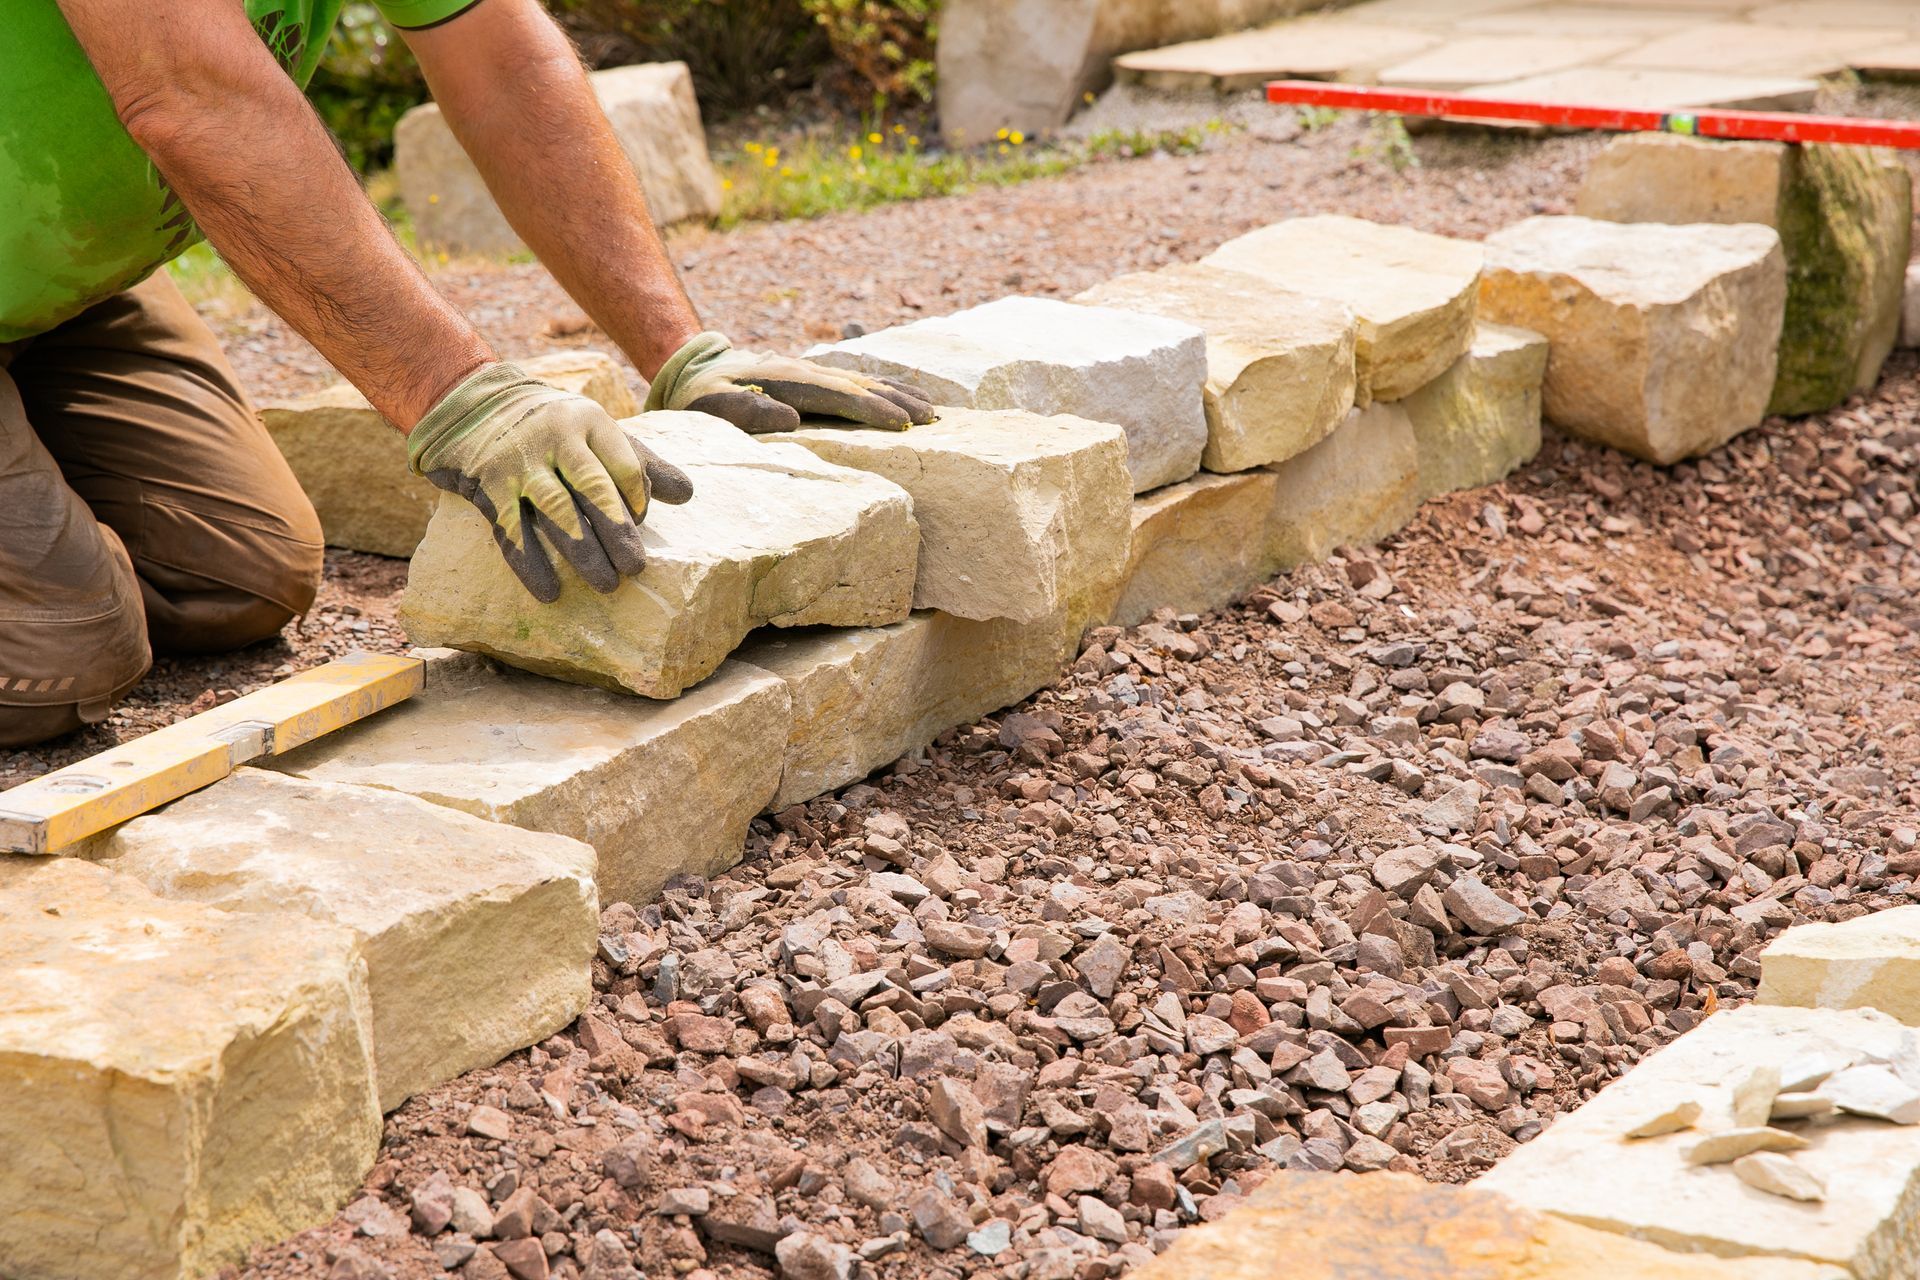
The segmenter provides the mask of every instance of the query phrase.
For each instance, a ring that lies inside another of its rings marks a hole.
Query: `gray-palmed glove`
[[[504,362],[485,366],[452,389],[412,430],[407,441],[411,469],[441,488],[467,499],[490,521],[497,547],[522,584],[540,601],[551,603],[561,594],[561,580],[551,552],[557,552],[596,592],[613,592],[621,578],[638,574],[646,564],[639,528],[651,498],[672,504],[686,503],[693,491],[686,474],[637,445],[597,403],[535,381],[516,365]]]
[[[897,430],[935,421],[935,411],[925,392],[906,383],[828,367],[810,361],[735,350],[724,335],[706,331],[691,339],[665,363],[654,378],[645,407],[649,410],[684,409],[712,414],[753,435],[799,428],[802,413],[838,417],[857,425]]]

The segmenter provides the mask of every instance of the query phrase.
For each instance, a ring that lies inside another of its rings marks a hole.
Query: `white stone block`
[[[441,491],[409,470],[405,438],[350,384],[342,382],[300,398],[262,405],[259,415],[319,515],[327,545],[397,557],[410,557],[423,536]],[[539,381],[594,400],[615,417],[631,416],[638,410],[623,367],[601,352],[572,349],[533,357],[516,362]]]
[[[1411,421],[1418,450],[1422,498],[1498,482],[1538,452],[1541,442],[1542,384],[1549,354],[1547,339],[1533,332],[1484,321],[1476,325],[1472,348],[1443,375],[1402,402]]]
[[[883,476],[909,493],[921,538],[914,606],[976,620],[1003,618],[1029,623],[1060,613],[1069,599],[1101,581],[1117,581],[1127,556],[1130,481],[1125,437],[1116,426],[1063,415],[946,408],[937,422],[902,432],[821,427],[766,437],[762,441],[791,441],[830,462]]]
[[[1136,626],[1159,608],[1170,607],[1181,613],[1206,611],[1223,605],[1272,577],[1278,568],[1269,555],[1266,532],[1277,502],[1279,478],[1273,471],[1260,470],[1231,475],[1201,475],[1134,500],[1131,548],[1125,583],[1112,621],[1121,626]]]
[[[193,1280],[242,1261],[247,1251],[326,1220],[354,1193],[377,1153],[381,1130],[372,1062],[365,970],[350,931],[292,915],[246,916],[156,897],[138,882],[77,859],[0,858],[0,1183],[0,1274],[18,1280],[76,1277]]]
[[[648,567],[607,595],[595,592],[561,564],[562,594],[554,604],[541,604],[525,591],[497,551],[489,525],[470,504],[450,494],[443,498],[412,564],[400,619],[415,643],[480,651],[532,672],[663,698],[671,698],[713,673],[747,634],[757,626],[882,625],[906,617],[912,600],[919,536],[906,492],[878,476],[828,463],[795,444],[763,444],[715,417],[667,410],[625,420],[634,439],[683,469],[693,481],[693,501],[681,506],[653,504],[642,527]]]
[[[1065,414],[1118,425],[1126,432],[1135,493],[1187,478],[1197,470],[1208,436],[1203,400],[1207,363],[1205,338],[1194,326],[1153,316],[1032,297],[1010,297],[951,315],[918,321],[809,351],[807,356],[830,366],[912,381],[927,391],[937,404],[986,409],[1020,409],[1043,415]]]
[[[1907,268],[1905,279],[1901,344],[1908,348],[1920,348],[1920,262],[1915,262]]]
[[[498,667],[480,656],[429,650],[427,688],[402,706],[273,761],[273,766],[306,779],[395,790],[498,823],[573,837],[597,849],[599,899],[645,904],[673,874],[716,875],[739,861],[749,821],[774,798],[791,724],[787,691],[779,681],[734,661],[674,701],[662,702],[568,684]]]
[[[1313,216],[1276,223],[1228,242],[1202,261],[1206,264],[1251,274],[1280,289],[1345,304],[1357,317],[1358,402],[1401,399],[1440,375],[1468,350],[1471,341],[1483,251],[1477,244],[1343,216]]]
[[[1878,911],[1840,923],[1810,923],[1793,926],[1771,942],[1761,954],[1762,977],[1756,1000],[1760,1004],[1843,1009],[1875,1008],[1913,1026],[1920,1026],[1920,904]]]
[[[1339,547],[1369,545],[1406,526],[1421,501],[1418,445],[1405,406],[1377,402],[1365,409],[1355,409],[1336,432],[1307,452],[1270,469],[1277,479],[1275,501],[1266,531],[1265,556],[1275,570],[1323,560]]]
[[[1232,473],[1283,461],[1312,446],[1336,428],[1354,404],[1356,321],[1345,303],[1287,292],[1251,275],[1200,264],[1184,264],[1119,277],[1079,294],[1074,301],[1161,316],[1198,327],[1206,336],[1208,371],[1204,395],[1209,435],[1201,466],[1215,473]]]
[[[352,931],[366,963],[376,1074],[382,1111],[468,1070],[487,1066],[570,1025],[592,998],[590,964],[598,932],[594,849],[580,841],[498,825],[392,791],[303,780],[251,768],[118,828],[88,852],[91,859],[140,881],[159,896],[257,916],[295,913]]]
[[[1551,343],[1543,392],[1546,418],[1581,436],[1663,465],[1708,452],[1761,421],[1773,391],[1786,297],[1786,269],[1779,234],[1764,226],[1624,224],[1573,217],[1535,217],[1490,235],[1480,303],[1483,318],[1541,332]]]
[[[1757,1066],[1783,1065],[1815,1055],[1860,1054],[1894,1058],[1915,1054],[1915,1033],[1889,1017],[1873,1013],[1752,1006],[1718,1014],[1657,1053],[1510,1155],[1473,1185],[1595,1228],[1636,1236],[1679,1251],[1802,1259],[1850,1269],[1855,1280],[1900,1280],[1920,1273],[1920,1239],[1912,1225],[1920,1214],[1920,1128],[1843,1116],[1777,1123],[1804,1136],[1809,1144],[1793,1161],[1826,1184],[1827,1198],[1819,1203],[1794,1203],[1758,1192],[1722,1166],[1690,1166],[1684,1154],[1707,1132],[1732,1129],[1732,1092]],[[1701,1128],[1633,1141],[1621,1136],[1647,1117],[1688,1099],[1704,1102]]]

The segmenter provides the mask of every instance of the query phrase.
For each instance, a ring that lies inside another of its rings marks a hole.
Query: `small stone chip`
[[[1747,1127],[1728,1130],[1710,1135],[1692,1146],[1686,1153],[1687,1163],[1702,1166],[1729,1162],[1754,1152],[1784,1152],[1804,1149],[1808,1144],[1807,1140],[1795,1134],[1768,1127]]]
[[[502,1141],[506,1140],[512,1133],[512,1120],[506,1113],[494,1107],[482,1105],[474,1107],[467,1119],[467,1132],[478,1137]]]
[[[1741,1157],[1733,1162],[1732,1171],[1746,1184],[1767,1193],[1803,1202],[1817,1202],[1825,1199],[1825,1187],[1818,1177],[1795,1163],[1787,1156],[1769,1152],[1760,1152]]]
[[[1759,1066],[1751,1070],[1733,1090],[1732,1109],[1735,1126],[1743,1128],[1764,1127],[1770,1117],[1773,1101],[1780,1091],[1780,1070],[1773,1066]]]
[[[1920,1092],[1885,1065],[1873,1064],[1851,1067],[1836,1073],[1823,1083],[1821,1091],[1842,1110],[1853,1114],[1904,1125],[1920,1124]]]
[[[1672,1133],[1692,1128],[1702,1113],[1702,1105],[1696,1101],[1688,1100],[1676,1104],[1642,1122],[1624,1134],[1627,1139],[1644,1139]]]

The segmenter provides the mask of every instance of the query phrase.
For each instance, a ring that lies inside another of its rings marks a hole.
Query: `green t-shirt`
[[[117,119],[112,103],[53,0],[0,0],[0,343],[40,334],[103,299],[134,285],[200,238],[183,206]],[[251,23],[289,76],[302,87],[311,79],[344,0],[243,0]],[[476,0],[379,0],[378,9],[397,27],[430,26],[462,11]]]

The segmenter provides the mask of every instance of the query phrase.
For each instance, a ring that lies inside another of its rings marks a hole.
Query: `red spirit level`
[[[1871,120],[1789,113],[1704,109],[1687,113],[1477,97],[1415,90],[1384,89],[1309,81],[1270,81],[1266,90],[1269,102],[1399,114],[1422,117],[1523,122],[1555,127],[1630,132],[1664,132],[1710,138],[1867,145],[1920,150],[1920,122]]]

